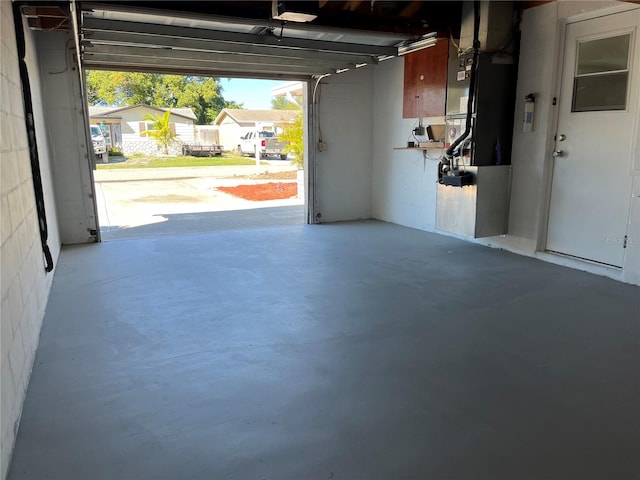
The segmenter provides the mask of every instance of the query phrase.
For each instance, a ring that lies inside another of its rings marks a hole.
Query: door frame
[[[550,214],[554,161],[552,153],[556,146],[556,137],[560,116],[560,98],[565,60],[564,56],[565,50],[567,29],[568,25],[585,21],[597,19],[629,11],[640,10],[639,5],[628,3],[583,13],[572,16],[557,19],[556,36],[557,40],[555,45],[553,61],[554,65],[553,76],[553,96],[556,104],[550,109],[548,121],[550,126],[548,130],[545,148],[545,158],[543,166],[543,201],[541,202],[536,247],[536,254],[565,259],[565,263],[576,266],[590,264],[605,272],[615,271],[619,272],[624,269],[624,258],[622,268],[608,266],[600,263],[547,251],[546,247]],[[637,82],[640,78],[638,71],[639,65],[635,65],[633,79]],[[636,103],[640,113],[640,95],[636,94],[636,98],[629,100]],[[633,127],[636,132],[640,126],[637,116]],[[633,59],[637,58],[640,54],[634,50]],[[632,167],[629,173],[633,173]],[[640,27],[637,33],[640,34]]]

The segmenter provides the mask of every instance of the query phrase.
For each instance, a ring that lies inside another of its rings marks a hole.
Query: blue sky
[[[221,78],[220,82],[223,89],[223,97],[227,100],[232,100],[240,103],[244,103],[244,108],[251,109],[271,109],[271,90],[274,86],[288,82],[280,80],[233,79]]]

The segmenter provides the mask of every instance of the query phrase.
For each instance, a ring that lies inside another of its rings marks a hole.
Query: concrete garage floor
[[[461,241],[379,222],[361,222],[318,226],[297,226],[127,240],[65,249],[60,258],[24,410],[9,479],[23,479],[361,479],[534,480],[547,479],[637,479],[640,474],[640,289],[604,278]]]

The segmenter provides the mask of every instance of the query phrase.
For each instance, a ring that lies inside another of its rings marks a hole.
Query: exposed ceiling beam
[[[26,5],[21,8],[21,10],[25,17],[41,17],[43,16],[55,18],[67,18],[69,14],[68,8],[64,9],[60,7],[56,6],[38,6]]]
[[[310,24],[303,25],[310,31],[321,31],[325,29],[348,30],[354,33],[363,32],[368,35],[374,32],[393,36],[418,37],[435,30],[439,33],[449,35],[449,29],[457,35],[460,25],[462,0],[453,0],[419,1],[423,7],[412,17],[402,17],[398,14],[411,2],[403,1],[375,1],[367,0],[355,11],[343,10],[344,1],[335,1],[319,0],[319,17]],[[264,1],[218,0],[214,1],[138,0],[106,0],[101,3],[80,0],[82,9],[89,14],[92,10],[99,15],[104,12],[140,13],[146,15],[158,15],[161,21],[155,23],[164,23],[164,19],[176,20],[180,24],[183,20],[194,19],[201,21],[227,19],[231,23],[243,23],[258,26],[271,26],[274,22],[270,19],[272,0]]]
[[[365,3],[361,0],[348,0],[343,7],[344,10],[354,11],[358,9],[359,6],[363,3]]]
[[[405,8],[400,11],[399,16],[402,17],[410,17],[416,14],[423,6],[423,2],[421,1],[411,1]]]
[[[214,2],[188,2],[190,8],[207,5],[208,13],[194,11],[180,11],[179,7],[188,3],[172,1],[171,5],[179,10],[163,10],[142,6],[131,1],[126,4],[119,3],[115,0],[108,3],[98,3],[82,2],[82,7],[85,12],[85,16],[93,16],[100,19],[103,14],[109,15],[105,18],[124,20],[126,19],[117,17],[122,14],[127,16],[138,15],[151,19],[155,17],[157,21],[152,20],[148,23],[165,24],[167,16],[178,21],[175,25],[184,26],[184,21],[191,22],[192,20],[230,24],[255,26],[259,31],[261,27],[274,27],[274,21],[266,17],[262,18],[234,17],[228,13],[222,14],[213,13],[214,7],[225,5],[225,11],[228,11],[231,2],[218,1]],[[397,39],[397,41],[409,40],[427,32],[413,33],[401,33],[387,29],[368,29],[354,26],[340,27],[313,23],[297,24],[289,23],[284,30],[302,30],[308,33],[331,33],[365,37],[378,36],[392,40]],[[240,1],[235,1],[245,13],[255,11],[251,8],[256,4]],[[139,21],[132,18],[127,18],[128,21]],[[163,3],[160,1],[153,4],[157,6]],[[331,1],[333,5],[341,2]],[[115,14],[115,18],[110,15]]]
[[[48,31],[53,30],[61,30],[68,31],[70,28],[70,13],[68,7],[48,6],[22,6],[21,11],[31,29]]]
[[[30,28],[36,30],[42,30],[46,31],[59,30],[67,31],[70,30],[70,24],[69,19],[64,19],[48,17],[38,17],[36,18],[32,17],[27,19],[27,22]]]
[[[435,31],[439,34],[448,36],[452,31],[454,36],[459,33],[462,1],[458,0],[432,0],[398,1],[374,0],[365,2],[355,10],[349,10],[343,1],[328,1],[319,11],[321,16],[313,23],[317,26],[323,24],[345,29],[354,28],[360,28],[382,32],[396,32],[409,36],[418,37]]]
[[[88,17],[83,20],[83,30],[88,31],[95,31],[118,32],[130,35],[130,41],[134,41],[134,36],[140,34],[164,36],[187,39],[213,40],[231,44],[254,45],[268,45],[280,48],[302,49],[329,52],[365,55],[397,55],[397,48],[393,47],[315,40],[292,38],[285,38],[279,39],[275,37],[260,35],[229,32],[198,28],[186,28],[169,25],[161,25],[137,22],[110,20]]]

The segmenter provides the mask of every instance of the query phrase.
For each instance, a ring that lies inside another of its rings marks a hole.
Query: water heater
[[[473,62],[473,54],[468,54],[449,60],[446,114],[446,143],[451,144],[464,134],[467,115],[467,103],[472,69],[477,68],[475,78],[476,83],[471,115],[471,131],[466,140],[461,143],[456,154],[460,164],[478,166],[501,165],[510,165],[515,101],[516,69],[513,57],[483,52],[479,52],[476,66]]]
[[[485,237],[507,233],[510,189],[511,154],[515,100],[517,44],[516,30],[513,25],[513,5],[509,2],[473,1],[464,4],[459,54],[449,58],[446,115],[446,153],[439,165],[439,176],[437,188],[436,227],[440,230],[471,237]]]

